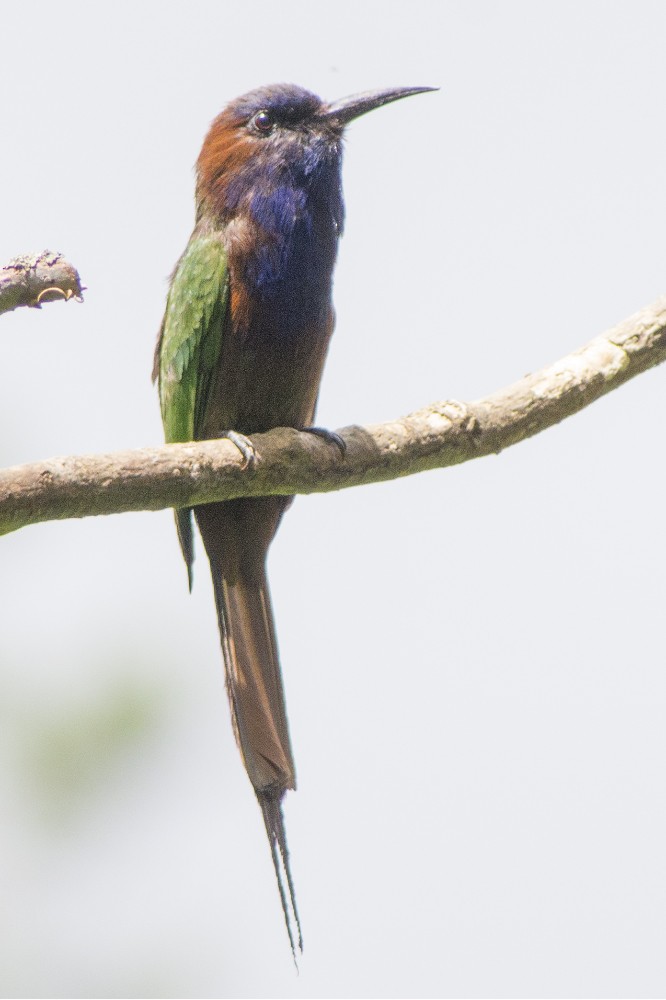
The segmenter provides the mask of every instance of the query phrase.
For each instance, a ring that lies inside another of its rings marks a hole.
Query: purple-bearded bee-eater
[[[362,114],[404,97],[435,89],[426,87],[394,88],[363,93],[329,104],[300,87],[282,84],[260,88],[232,101],[211,124],[196,166],[196,220],[192,236],[172,275],[154,365],[167,443],[230,437],[251,463],[254,451],[246,436],[284,426],[321,434],[345,450],[338,436],[312,427],[322,371],[333,326],[332,275],[344,219],[341,174],[343,132],[348,123]],[[288,853],[282,811],[284,792],[297,787],[265,564],[267,552],[283,513],[294,498],[274,496],[213,503],[195,507],[194,513],[210,563],[234,731],[243,761],[263,813],[292,951],[303,946]],[[177,530],[191,585],[193,554],[192,510],[176,510]]]

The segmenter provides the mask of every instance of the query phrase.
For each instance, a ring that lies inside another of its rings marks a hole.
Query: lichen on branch
[[[59,252],[46,250],[39,253],[21,255],[14,258],[0,269],[0,314],[11,311],[21,306],[40,308],[44,303],[60,300],[67,301],[72,298],[83,302],[82,294],[83,290],[78,272]]]

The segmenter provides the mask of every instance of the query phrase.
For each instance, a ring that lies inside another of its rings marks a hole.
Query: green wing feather
[[[198,236],[194,235],[177,265],[171,284],[159,342],[156,367],[159,380],[159,395],[166,442],[183,442],[197,439],[202,427],[210,390],[220,352],[228,302],[228,273],[226,252],[219,236]],[[190,509],[175,511],[178,533],[191,587],[192,581],[193,541]]]
[[[211,381],[220,352],[228,295],[228,274],[226,254],[219,237],[192,237],[176,268],[168,295],[159,354],[159,394],[166,442],[193,441],[201,428]]]

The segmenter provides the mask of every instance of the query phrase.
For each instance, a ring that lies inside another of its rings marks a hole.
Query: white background
[[[495,458],[384,485],[297,500],[273,547],[269,564],[300,785],[285,807],[305,942],[299,978],[294,974],[260,814],[233,743],[207,568],[200,554],[190,598],[169,511],[30,527],[0,540],[0,989],[3,995],[162,997],[663,996],[666,988],[664,573],[664,371],[655,369],[562,425]],[[666,6],[661,3],[296,3],[9,4],[2,4],[2,137],[0,259],[46,246],[64,250],[88,286],[84,302],[21,311],[0,318],[0,461],[4,466],[52,456],[158,444],[162,432],[149,372],[169,274],[192,228],[193,163],[209,122],[229,98],[263,83],[290,80],[332,99],[360,90],[395,85],[439,85],[441,90],[378,111],[350,126],[344,171],[348,221],[336,275],[337,327],[323,383],[318,422],[329,428],[396,417],[438,398],[475,399],[563,355],[666,292]]]

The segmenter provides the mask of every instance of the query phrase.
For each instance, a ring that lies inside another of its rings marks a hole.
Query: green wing
[[[219,237],[193,237],[177,265],[168,295],[159,350],[159,395],[166,442],[193,441],[201,428],[212,377],[219,357],[228,296],[228,275],[226,254]]]
[[[196,440],[202,427],[210,389],[219,357],[228,301],[228,274],[226,253],[219,236],[198,236],[194,235],[177,265],[170,288],[157,351],[155,368],[159,381],[159,395],[166,442],[180,442]],[[183,555],[187,564],[190,588],[192,581],[193,543],[190,509],[176,511],[177,527]]]

